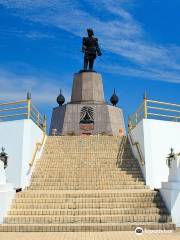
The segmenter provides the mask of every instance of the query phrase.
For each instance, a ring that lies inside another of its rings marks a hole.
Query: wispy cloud
[[[37,31],[29,31],[31,32],[27,32],[23,35],[26,37],[34,40],[40,39],[44,38],[42,39],[46,38],[51,39],[49,38],[53,38],[55,37],[51,34],[50,36],[49,34]]]
[[[29,91],[33,93],[32,97],[34,102],[37,104],[43,104],[45,103],[51,105],[55,105],[55,96],[57,96],[58,92],[58,86],[61,86],[63,89],[63,94],[65,95],[67,102],[69,99],[69,89],[67,89],[67,84],[65,87],[64,80],[56,79],[49,77],[45,77],[46,74],[42,74],[38,75],[35,74],[31,75],[23,75],[17,74],[6,69],[0,67],[0,100],[1,102],[6,101],[17,99],[23,99],[26,97],[26,93]]]
[[[148,68],[144,69],[139,67],[125,67],[117,65],[109,65],[109,66],[102,64],[102,70],[105,72],[111,72],[111,73],[120,75],[129,76],[137,78],[143,78],[151,80],[159,80],[174,83],[180,83],[180,75],[179,73],[174,71],[162,70],[154,68]]]
[[[132,76],[137,76],[157,80],[179,82],[180,70],[180,57],[179,59],[180,46],[166,45],[162,45],[146,41],[145,38],[146,32],[138,21],[135,20],[131,13],[126,10],[125,5],[131,0],[102,0],[98,1],[92,0],[83,0],[79,1],[67,0],[25,0],[0,0],[0,4],[8,8],[13,9],[14,14],[31,21],[45,25],[50,25],[67,31],[77,36],[81,36],[84,34],[84,30],[88,27],[94,28],[96,33],[99,37],[102,45],[104,49],[116,55],[117,60],[122,59],[128,60],[134,67],[126,73]],[[123,74],[124,71],[119,71],[125,69],[118,65],[119,73],[119,74]],[[113,71],[113,67],[107,66],[106,70]],[[89,9],[84,7],[85,4],[89,4]]]
[[[51,34],[46,33],[41,31],[33,31],[35,30],[31,31],[24,30],[10,29],[4,29],[0,28],[0,32],[1,38],[3,37],[7,38],[8,37],[27,38],[34,40],[42,39],[46,38],[51,39],[55,37]]]

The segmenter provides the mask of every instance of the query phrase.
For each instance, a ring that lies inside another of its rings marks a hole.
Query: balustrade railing
[[[180,104],[171,103],[153,100],[148,99],[145,97],[143,101],[139,106],[135,112],[129,117],[129,121],[128,123],[129,129],[131,129],[135,127],[142,119],[146,118],[150,119],[154,119],[170,121],[180,122]]]
[[[41,114],[35,106],[33,105],[31,97],[29,93],[28,92],[27,97],[25,100],[22,100],[11,102],[0,103],[0,121],[9,121],[23,119],[32,119],[45,133],[46,131],[46,117],[42,115]]]

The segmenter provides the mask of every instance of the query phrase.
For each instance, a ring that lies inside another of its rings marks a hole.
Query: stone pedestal
[[[165,202],[170,213],[171,214],[173,223],[175,223],[177,227],[180,227],[180,213],[179,215],[180,207],[180,160],[178,157],[177,159],[171,162],[171,166],[169,170],[169,173],[168,182],[163,182],[160,191]]]
[[[122,110],[120,108],[106,104],[104,100],[104,96],[102,80],[101,75],[97,73],[93,72],[82,72],[74,75],[74,79],[71,98],[71,102],[62,106],[57,107],[53,109],[50,130],[50,135],[56,132],[58,136],[59,135],[70,135],[93,134],[91,135],[102,134],[113,135],[117,136],[126,134],[125,130],[123,114]]]
[[[4,164],[1,160],[0,163],[0,225],[3,221],[3,219],[9,209],[13,198],[14,198],[15,194],[15,192],[13,188],[12,184],[8,183],[6,183],[6,179],[4,167]]]
[[[104,96],[102,80],[101,75],[97,73],[93,72],[81,72],[83,73],[78,73],[74,75],[74,79],[73,84],[71,99],[71,103],[84,103],[82,102],[89,103],[104,103]]]
[[[6,183],[6,179],[4,167],[4,163],[0,160],[0,185]]]

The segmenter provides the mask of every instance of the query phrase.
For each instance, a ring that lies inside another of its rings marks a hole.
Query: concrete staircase
[[[4,220],[4,224],[0,225],[0,231],[30,231],[35,232],[48,231],[110,231],[133,230],[138,226],[148,229],[174,229],[175,227],[171,222],[171,218],[168,213],[159,193],[159,192],[150,190],[145,184],[138,164],[131,154],[130,146],[126,138],[110,136],[91,136],[87,137],[73,136],[65,136],[61,137],[48,137],[42,158],[37,163],[35,171],[33,174],[31,185],[25,191],[18,193],[7,216]]]

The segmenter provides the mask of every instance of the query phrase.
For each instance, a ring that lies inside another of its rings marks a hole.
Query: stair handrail
[[[125,142],[127,138],[126,136],[123,136],[119,147],[119,151],[118,152],[116,165],[119,165],[117,164],[121,163],[122,157],[121,159],[122,154],[122,150]]]
[[[42,149],[40,148],[44,145],[46,138],[46,134],[47,133],[43,132],[43,137],[41,142],[37,142],[35,145],[35,149],[31,160],[29,163],[30,170],[33,166],[36,158],[37,153]]]
[[[145,161],[143,155],[140,145],[141,144],[137,141],[133,141],[135,140],[133,139],[131,131],[128,132],[130,133],[128,133],[131,144],[131,145],[136,146],[137,151],[140,159],[140,161],[143,167],[145,165]]]

